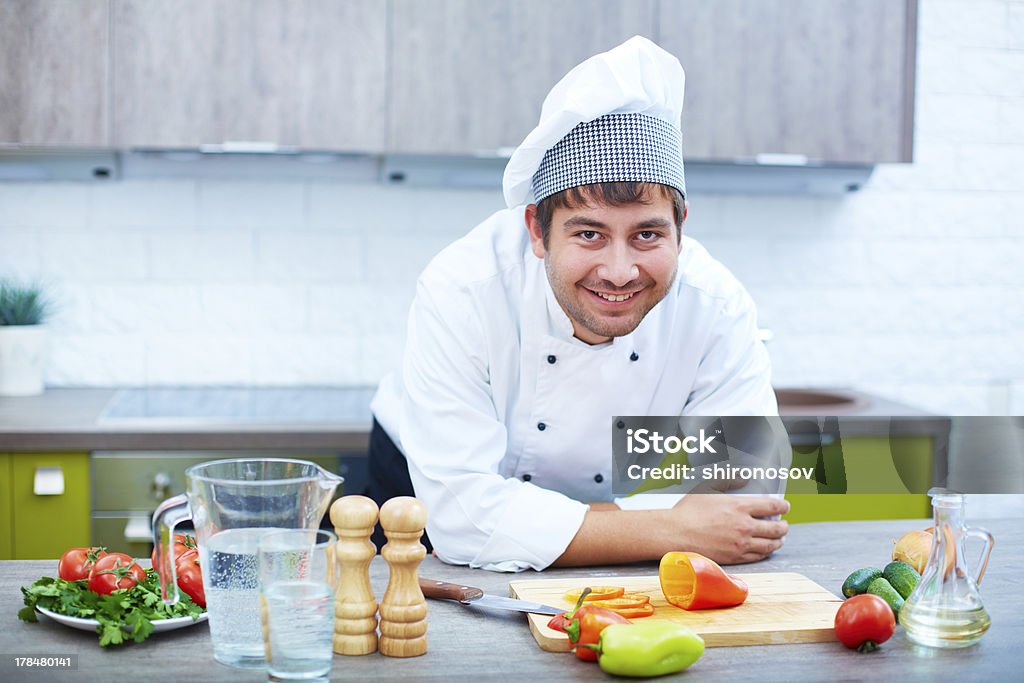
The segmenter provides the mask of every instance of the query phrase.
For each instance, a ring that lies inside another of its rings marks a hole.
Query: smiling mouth
[[[587,291],[604,300],[609,302],[618,303],[627,301],[634,297],[639,292],[633,292],[625,294],[608,294],[589,289]]]

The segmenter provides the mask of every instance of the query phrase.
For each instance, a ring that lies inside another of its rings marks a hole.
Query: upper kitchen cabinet
[[[524,0],[489,2],[474,0],[392,0],[390,149],[395,152],[454,154],[492,153],[499,148],[517,146],[535,125],[543,99],[552,85],[576,64],[592,54],[609,49],[635,34],[651,37],[654,12],[651,0]]]
[[[911,162],[917,2],[911,0],[659,0],[657,36],[660,44],[679,58],[687,73],[684,113],[684,153],[688,159],[738,160],[773,153],[805,155],[809,160],[840,163]]]
[[[101,147],[109,144],[108,79],[108,0],[3,0],[0,6],[0,143],[15,143],[31,146]]]
[[[113,106],[114,144],[119,147],[190,147],[234,141],[255,141],[313,149],[382,151],[386,142],[387,4],[378,0],[323,2],[315,0],[178,0],[172,3],[143,0],[112,0]]]

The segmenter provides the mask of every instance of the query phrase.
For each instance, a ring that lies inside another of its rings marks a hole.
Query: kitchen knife
[[[478,588],[420,577],[419,585],[426,598],[453,600],[466,605],[476,605],[484,607],[548,615],[555,615],[563,613],[567,610],[522,600],[485,594],[482,590]]]

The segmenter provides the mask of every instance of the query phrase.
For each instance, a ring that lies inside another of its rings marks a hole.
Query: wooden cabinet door
[[[747,160],[763,153],[802,154],[813,160],[858,163],[911,161],[916,15],[916,0],[661,0],[657,19],[659,43],[679,58],[687,74],[683,124],[684,155],[690,159]]]
[[[568,70],[591,55],[609,49],[636,34],[652,37],[653,4],[648,0],[511,0],[496,2],[472,0],[392,0],[392,57],[390,139],[392,151],[412,153],[470,154],[517,146],[536,124],[545,94]]]
[[[106,0],[4,0],[0,6],[0,141],[34,146],[99,147],[109,144],[108,82],[108,4]]]
[[[13,559],[57,559],[70,547],[88,546],[90,541],[90,496],[89,453],[11,453],[11,500],[13,516]],[[34,488],[36,470],[41,467],[59,468],[63,477],[64,493],[56,495],[38,495]]]
[[[145,0],[112,0],[113,79],[115,145],[125,147],[189,147],[233,141],[257,141],[313,149],[382,151],[386,135],[386,3],[375,0],[323,2],[315,0],[177,0],[168,3]]]

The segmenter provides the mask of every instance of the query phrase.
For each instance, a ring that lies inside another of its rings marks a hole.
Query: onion
[[[933,538],[931,531],[911,531],[902,536],[895,544],[892,555],[893,561],[902,561],[914,568],[921,575],[929,559]]]

